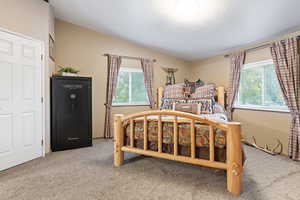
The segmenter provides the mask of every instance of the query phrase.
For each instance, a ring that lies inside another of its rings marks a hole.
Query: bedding
[[[186,99],[184,98],[162,98],[162,102],[160,107],[161,109],[165,109],[172,110],[173,108],[173,104],[176,103],[186,103]]]
[[[213,113],[214,105],[215,103],[213,99],[188,99],[184,102],[174,102],[173,105],[173,109],[174,111],[178,111],[190,113],[199,115],[202,114],[211,114]]]
[[[197,81],[193,82],[191,82],[186,79],[184,81],[184,92],[186,95],[184,96],[189,96],[191,94],[195,92],[196,88],[200,87],[205,85],[205,83],[199,79]]]
[[[190,97],[193,98],[214,98],[216,94],[216,88],[215,84],[209,84],[205,85],[201,87],[196,88],[194,93],[191,93]]]
[[[164,90],[164,98],[184,98],[183,90],[184,86],[184,83],[177,83],[179,84],[170,85],[166,86]]]
[[[164,98],[185,98],[189,97],[194,98],[214,98],[216,94],[216,88],[215,84],[208,84],[200,87],[196,87],[194,90],[188,89],[187,88],[184,83],[177,83],[179,84],[170,85],[166,86],[164,90]]]
[[[162,109],[164,109],[175,110],[176,104],[180,104],[182,107],[184,104],[188,105],[197,104],[200,105],[196,107],[198,107],[198,111],[195,113],[193,114],[205,114],[209,113],[209,114],[213,113],[213,110],[215,102],[213,98],[162,98],[162,103],[160,107]]]
[[[221,122],[228,122],[228,118],[226,114],[224,113],[215,113],[211,114],[201,114],[201,116],[206,117],[206,118]]]
[[[217,121],[223,122],[227,122],[228,121],[228,117],[227,113],[222,105],[216,103],[215,105],[214,103],[213,113],[209,114],[201,114],[201,116]]]
[[[185,84],[181,83],[180,84],[172,85],[168,86],[164,91],[164,98],[162,98],[162,103],[160,109],[171,109],[195,114],[194,110],[192,111],[185,111],[181,109],[174,109],[178,103],[181,107],[184,106],[184,103],[189,104],[198,103],[202,105],[198,109],[197,114],[217,121],[224,122],[228,121],[227,113],[222,105],[215,103],[216,88],[215,84],[209,84],[196,88],[194,93],[188,98],[184,98],[182,93]]]
[[[188,98],[186,101],[186,103],[194,103],[198,104],[198,111],[197,113],[198,115],[203,114],[212,114],[213,112],[214,105],[215,103],[214,98]]]
[[[196,158],[209,159],[209,127],[210,126],[198,123],[195,123],[196,147]],[[186,156],[191,156],[191,150],[190,123],[178,122],[178,133],[179,155]],[[215,161],[226,162],[226,132],[216,128],[214,129],[215,139]],[[173,154],[173,130],[174,126],[173,122],[163,122],[169,117],[162,117],[163,141],[163,152],[166,153]],[[158,124],[157,119],[153,118],[148,118],[148,147],[150,150],[157,151],[158,147],[157,143],[158,139],[157,132],[158,134]],[[134,146],[137,148],[143,149],[144,125],[143,119],[136,119],[134,122]],[[124,129],[125,127],[125,145],[130,145],[130,127],[129,123],[126,123]]]
[[[199,104],[195,103],[174,103],[173,106],[173,110],[177,111],[190,113],[193,114],[198,114],[199,112]]]
[[[164,90],[164,94],[162,99],[161,102],[160,108],[163,109],[175,110],[176,104],[177,104],[181,105],[176,107],[183,107],[183,103],[187,103],[189,106],[194,103],[202,104],[200,108],[199,106],[198,109],[197,113],[193,111],[187,111],[190,113],[196,114],[213,114],[214,112],[216,89],[216,88],[215,84],[208,84],[203,86],[197,87],[195,87],[195,92],[188,95],[190,97],[185,97],[186,94],[185,94],[184,90],[187,86],[183,83],[178,83],[180,84],[171,85],[167,86]],[[181,109],[177,110],[180,111],[181,111]]]
[[[181,82],[180,84],[170,85],[165,88],[160,108],[163,109],[173,110],[195,114],[217,121],[223,122],[227,122],[227,116],[223,106],[215,103],[216,88],[214,84],[210,84],[195,88],[195,92],[188,96],[190,97],[185,99],[183,90],[185,85]],[[196,148],[196,158],[205,159],[209,160],[209,126],[195,122]],[[178,117],[178,154],[184,156],[191,156],[191,150],[190,123],[180,121]],[[173,134],[174,123],[169,120],[167,116],[162,116],[163,153],[173,154],[174,151]],[[215,144],[215,161],[226,162],[226,132],[218,128],[214,128]],[[158,120],[157,116],[148,116],[148,146],[149,150],[158,151]],[[135,119],[134,124],[134,147],[143,149],[144,143],[144,123],[143,119]],[[124,145],[130,145],[130,125],[127,121],[124,127],[125,132]]]
[[[169,98],[171,99],[164,98],[162,102],[162,109],[165,109],[178,111],[196,114],[212,119],[217,121],[224,122],[228,121],[228,118],[227,113],[222,105],[215,103],[214,102],[212,107],[211,108],[211,104],[203,104],[199,106],[197,106],[197,110],[195,113],[195,106],[194,106],[188,110],[184,109],[181,108],[187,105],[189,105],[197,104],[198,103],[193,103],[194,101],[192,100],[188,101],[185,99],[175,99]],[[188,103],[185,102],[190,102]]]

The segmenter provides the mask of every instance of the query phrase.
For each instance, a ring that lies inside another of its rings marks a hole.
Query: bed
[[[118,114],[114,116],[114,164],[117,168],[123,164],[124,156],[124,152],[128,152],[182,162],[197,165],[226,170],[227,172],[227,190],[232,193],[239,195],[242,191],[243,153],[241,142],[241,126],[239,122],[229,122],[225,119],[215,113],[205,114],[198,114],[179,111],[177,110],[161,108],[167,100],[166,96],[174,94],[166,92],[166,88],[158,88],[157,97],[158,106],[156,110],[147,111],[126,116]],[[214,96],[218,105],[225,106],[225,92],[224,87],[216,87]],[[178,105],[173,102],[174,109]]]

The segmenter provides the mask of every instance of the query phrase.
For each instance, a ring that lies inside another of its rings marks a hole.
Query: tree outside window
[[[272,60],[267,60],[261,62],[245,64],[241,71],[241,77],[238,98],[236,103],[236,107],[241,107],[258,109],[279,110],[287,111],[288,109],[283,99],[282,94],[275,71],[275,67]]]
[[[120,70],[118,77],[118,81],[117,86],[115,99],[114,97],[113,102],[113,106],[117,106],[136,105],[149,105],[149,102],[144,83],[144,77],[143,73],[141,69],[129,68],[125,68],[123,66]]]

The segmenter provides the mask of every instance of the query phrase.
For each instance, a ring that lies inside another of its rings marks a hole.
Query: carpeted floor
[[[289,160],[288,158],[279,156],[274,157],[249,147],[245,147],[248,159],[245,164],[244,185],[244,193],[239,196],[233,196],[226,191],[226,178],[225,173],[202,167],[154,158],[126,154],[126,163],[120,168],[113,168],[113,142],[105,140],[96,140],[93,147],[54,153],[49,154],[46,158],[41,158],[5,171],[0,173],[0,200],[91,200],[120,199],[125,200],[134,199],[138,200],[147,199],[161,199],[165,200],[170,199],[175,200],[179,199],[186,200],[223,200],[237,199],[260,200],[300,200],[300,164]]]

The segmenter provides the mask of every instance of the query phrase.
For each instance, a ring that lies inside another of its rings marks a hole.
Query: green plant
[[[72,73],[76,74],[80,71],[73,69],[75,68],[69,67],[60,67],[61,68],[57,71],[61,73],[63,72],[70,73]]]

